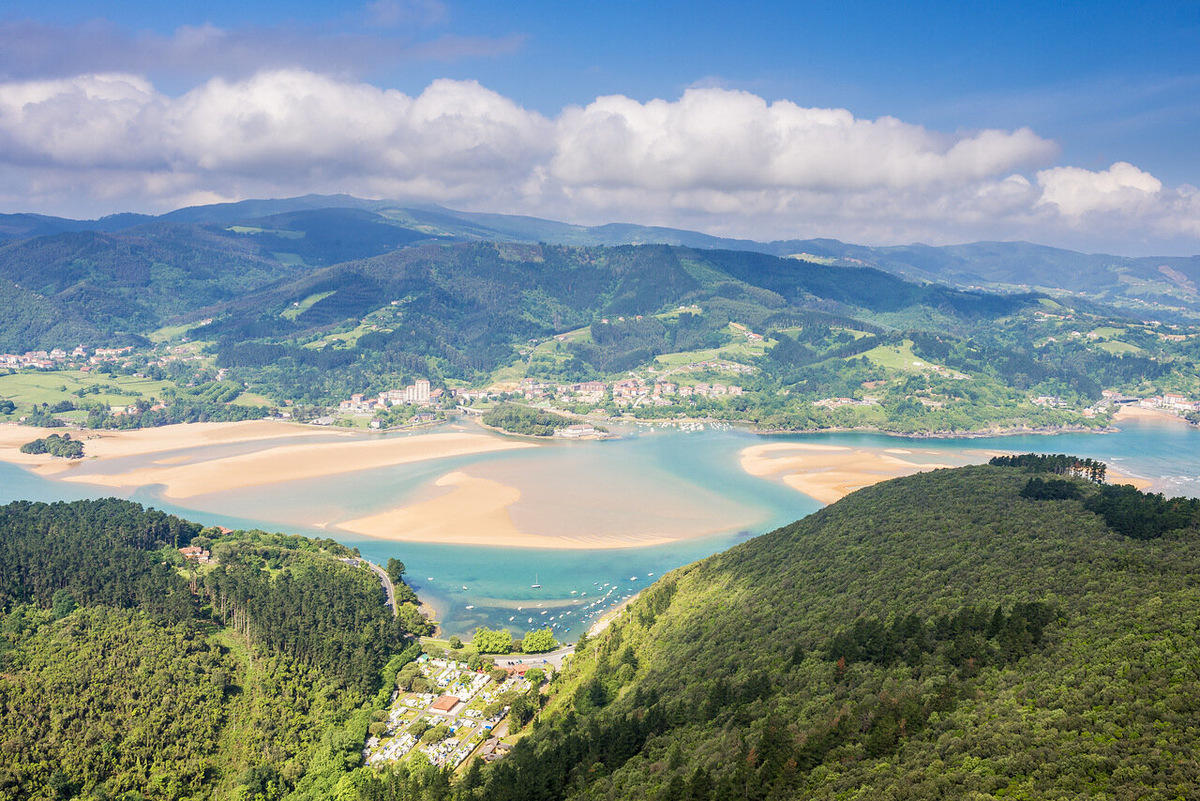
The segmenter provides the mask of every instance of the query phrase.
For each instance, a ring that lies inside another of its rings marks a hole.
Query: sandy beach
[[[985,462],[992,454],[981,451],[948,453],[943,451],[917,451],[893,448],[881,449],[795,443],[759,444],[743,449],[740,454],[741,465],[746,472],[759,477],[777,477],[789,486],[825,504],[830,504],[863,487],[889,479],[928,470]],[[919,462],[903,458],[916,454],[924,455],[939,461]]]
[[[342,441],[328,442],[329,431],[288,423],[254,421],[238,423],[191,424],[120,432],[77,432],[73,435],[84,439],[86,459],[73,462],[46,456],[30,456],[19,452],[20,444],[56,431],[14,426],[0,432],[0,460],[32,467],[38,474],[57,479],[125,490],[159,484],[165,498],[179,499],[249,487],[336,475],[420,461],[532,447],[536,444],[478,434],[455,432],[393,437],[369,436],[348,432]],[[196,448],[195,455],[169,457],[132,470],[105,470],[105,463],[118,457],[139,456]],[[206,459],[205,446],[261,442],[261,449],[234,455],[214,455]],[[279,445],[271,440],[322,435],[321,442]]]
[[[1130,419],[1136,419],[1186,425],[1191,425],[1186,419],[1165,410],[1145,408],[1135,404],[1123,404],[1118,409],[1113,418],[1118,424],[1123,420]]]

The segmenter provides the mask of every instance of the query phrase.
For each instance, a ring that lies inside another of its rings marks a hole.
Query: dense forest
[[[564,416],[515,404],[500,404],[486,412],[481,419],[484,424],[512,433],[543,437],[552,436],[556,431],[572,424],[572,420]]]
[[[1194,722],[1199,714],[1200,503],[1099,483],[1103,465],[1062,455],[1029,455],[983,466],[933,471],[864,489],[803,520],[662,577],[598,638],[584,639],[566,671],[555,676],[531,732],[495,765],[469,764],[457,778],[419,761],[378,770],[361,766],[361,744],[419,651],[403,614],[392,616],[377,580],[336,543],[260,532],[221,533],[122,500],[8,505],[0,510],[0,796],[15,798],[323,798],[417,800],[619,798],[938,798],[967,793],[980,797],[1191,797],[1200,785]],[[186,562],[176,548],[189,544],[211,550],[216,566]]]
[[[642,594],[618,624],[580,648],[536,728],[507,759],[485,769],[463,799],[566,799],[1070,797],[1168,799],[1193,797],[1200,789],[1196,718],[1200,714],[1199,619],[1200,519],[1193,505],[1052,473],[1032,474],[1030,460],[1019,466],[984,466],[942,470],[878,484],[789,526],[667,575]],[[1030,479],[1047,477],[1074,487],[1074,497],[1055,499],[1021,497]],[[1141,515],[1167,519],[1154,539],[1109,522]],[[1108,505],[1122,506],[1122,515],[1109,516]]]
[[[256,532],[221,533],[132,503],[110,500],[47,504],[18,502],[0,508],[0,798],[326,798],[361,760],[361,750],[373,713],[387,704],[399,667],[419,654],[412,637],[430,629],[409,600],[393,615],[378,578],[351,558],[352,552],[335,542]],[[210,550],[216,566],[186,562],[177,548],[190,544]]]

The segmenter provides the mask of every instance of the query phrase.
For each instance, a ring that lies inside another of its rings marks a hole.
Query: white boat
[[[535,581],[531,586],[531,588],[538,589],[536,588],[541,588],[542,585],[538,582],[538,577],[536,573],[535,574]]]
[[[475,606],[473,605],[468,605],[465,607],[467,610],[471,610],[475,608]]]

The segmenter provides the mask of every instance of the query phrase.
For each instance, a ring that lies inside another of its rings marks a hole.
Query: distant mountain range
[[[250,302],[299,302],[296,292],[341,292],[305,315],[310,321],[342,309],[351,293],[337,278],[376,272],[375,282],[353,281],[360,297],[343,310],[362,314],[379,301],[371,292],[401,288],[389,276],[387,262],[367,268],[358,263],[424,245],[492,242],[515,245],[540,243],[578,248],[661,245],[708,253],[719,262],[738,262],[716,256],[717,251],[766,254],[788,262],[756,263],[751,284],[786,296],[791,289],[770,284],[770,274],[792,275],[791,264],[837,268],[872,268],[919,283],[942,283],[952,287],[1007,292],[1031,289],[1076,293],[1102,303],[1120,306],[1140,317],[1171,320],[1200,314],[1200,258],[1134,258],[1087,254],[1023,243],[979,243],[951,246],[870,247],[823,239],[759,242],[719,238],[692,231],[624,224],[589,227],[520,216],[460,212],[435,206],[409,206],[342,195],[309,195],[281,200],[255,200],[184,208],[159,216],[119,214],[87,222],[32,214],[0,215],[0,297],[6,310],[0,323],[0,350],[39,345],[119,340],[144,334],[168,322],[189,322],[198,315],[240,308],[245,317]],[[415,258],[397,256],[393,264],[412,264]],[[350,263],[356,266],[333,273],[323,271]],[[604,304],[589,303],[590,310],[604,312]]]
[[[409,206],[386,200],[365,200],[346,195],[309,195],[294,198],[246,201],[181,208],[160,216],[125,213],[94,220],[76,220],[33,214],[0,214],[0,242],[86,231],[137,233],[166,222],[205,226],[245,225],[267,229],[263,242],[279,231],[291,242],[314,238],[293,248],[303,258],[326,264],[377,254],[422,239],[449,241],[478,240],[592,246],[664,244],[703,249],[749,250],[779,256],[807,255],[820,259],[860,263],[916,279],[982,286],[1021,286],[1057,289],[1103,297],[1191,304],[1200,302],[1200,257],[1125,257],[1106,254],[1088,254],[1022,242],[982,242],[938,247],[919,244],[884,247],[857,245],[830,239],[785,240],[768,242],[723,238],[687,230],[622,223],[583,226],[524,216],[462,212],[431,205]]]

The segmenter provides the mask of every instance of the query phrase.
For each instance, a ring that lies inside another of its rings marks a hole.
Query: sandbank
[[[824,504],[833,503],[860,488],[893,478],[939,468],[945,468],[986,461],[989,455],[981,451],[957,453],[807,444],[803,443],[770,443],[747,447],[740,452],[741,467],[750,474],[759,477],[777,477],[787,485]],[[942,461],[919,463],[900,458],[915,453],[935,456]]]
[[[79,464],[44,456],[29,457],[10,447],[0,451],[0,459],[34,466],[35,471],[51,478],[125,490],[160,484],[164,498],[178,499],[276,483],[324,477],[420,461],[531,447],[538,445],[472,433],[433,433],[416,436],[380,437],[349,433],[343,440],[281,445],[271,445],[272,438],[328,435],[326,431],[290,424],[267,422],[242,423],[193,424],[127,432],[107,432],[96,440],[85,438],[85,453],[98,459],[85,459],[86,470],[71,470]],[[185,457],[172,456],[132,470],[104,470],[104,460],[119,456],[143,455],[191,448],[197,451]],[[206,456],[204,446],[262,442],[263,448],[247,453]],[[39,430],[26,428],[17,438],[24,442],[39,436]],[[14,438],[11,432],[4,432],[1,448]]]
[[[772,443],[748,447],[741,451],[741,465],[746,472],[759,477],[777,477],[788,486],[824,504],[834,503],[857,489],[889,479],[935,469],[983,463],[992,457],[1007,452],[987,450],[938,451],[815,445],[799,443]],[[1110,484],[1131,484],[1142,491],[1154,486],[1151,480],[1133,476],[1109,469],[1106,477]],[[900,458],[899,454],[933,456],[940,460],[936,462],[915,462]],[[1145,410],[1156,416],[1162,413]]]
[[[641,533],[635,535],[571,534],[542,534],[520,529],[512,520],[509,508],[521,498],[520,489],[495,480],[473,476],[461,471],[453,471],[439,478],[434,485],[448,490],[429,499],[376,514],[337,523],[336,527],[347,532],[387,540],[461,545],[564,549],[599,549],[649,546],[669,543],[681,538]]]
[[[266,442],[274,439],[328,435],[329,431],[294,423],[258,420],[254,421],[183,424],[130,430],[78,430],[63,428],[41,428],[9,424],[0,425],[0,461],[33,466],[39,475],[52,476],[70,469],[80,463],[41,455],[32,456],[19,453],[20,445],[52,434],[67,435],[84,442],[86,462],[92,465],[100,460],[138,456],[210,446],[262,441]],[[187,457],[175,457],[172,461],[178,461]]]

